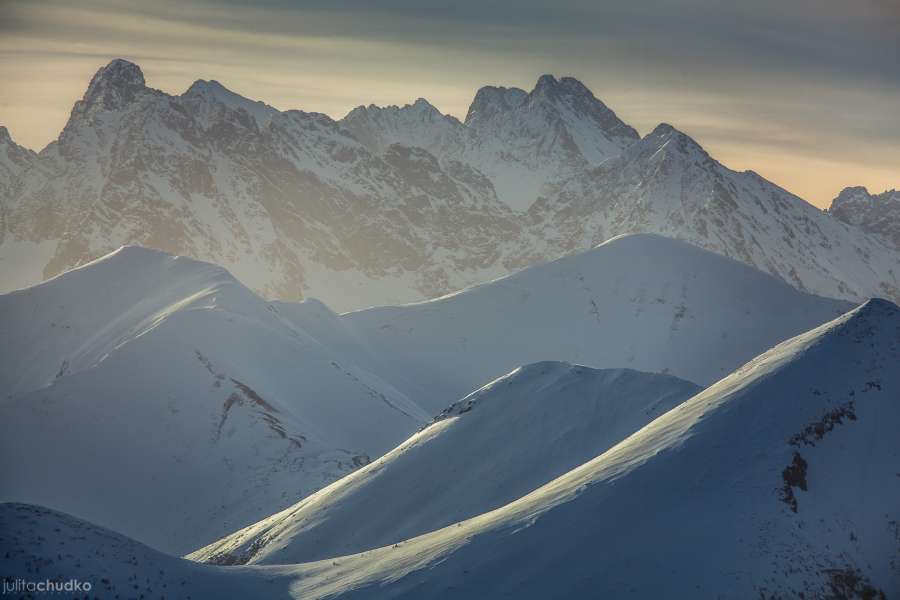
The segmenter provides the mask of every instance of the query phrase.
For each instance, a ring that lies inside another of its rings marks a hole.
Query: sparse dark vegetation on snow
[[[797,447],[802,445],[813,446],[837,425],[843,424],[845,420],[854,421],[857,419],[853,401],[850,401],[825,413],[821,419],[808,425],[800,432],[794,435],[788,440],[790,445]]]
[[[807,482],[806,478],[808,463],[798,452],[794,452],[792,463],[782,471],[782,476],[784,484],[781,491],[781,498],[791,509],[795,514],[798,510],[798,502],[794,492],[795,487],[805,491],[807,490]]]

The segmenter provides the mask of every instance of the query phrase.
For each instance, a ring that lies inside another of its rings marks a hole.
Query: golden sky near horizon
[[[713,0],[650,1],[645,12],[620,2],[563,1],[550,14],[540,2],[484,3],[454,8],[397,0],[375,8],[368,2],[210,1],[140,3],[135,0],[89,0],[76,6],[64,2],[0,0],[0,120],[17,142],[37,150],[56,138],[96,69],[119,56],[140,64],[149,85],[179,95],[196,79],[216,79],[233,91],[278,107],[323,112],[338,119],[359,104],[405,104],[423,96],[442,111],[463,118],[476,89],[483,85],[515,86],[530,90],[542,73],[576,76],[624,120],[643,134],[665,121],[690,134],[716,158],[736,170],[751,169],[823,208],[846,185],[866,185],[873,193],[900,186],[900,11],[887,0],[862,1],[848,13],[837,0],[819,0],[814,18],[806,1],[797,0],[795,8],[766,19],[740,9],[715,10]],[[763,5],[779,6],[774,0],[762,0]]]

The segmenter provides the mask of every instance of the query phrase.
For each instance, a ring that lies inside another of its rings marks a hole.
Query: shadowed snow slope
[[[431,533],[360,554],[299,565],[220,567],[167,558],[131,541],[75,519],[33,507],[6,505],[0,507],[0,539],[6,552],[0,559],[0,573],[63,579],[97,577],[112,590],[153,595],[230,598],[414,598],[418,600],[469,598],[747,598],[751,597],[888,598],[900,592],[898,525],[900,521],[900,442],[895,432],[900,413],[900,307],[875,299],[833,321],[775,347],[593,459],[510,504]],[[452,415],[444,427],[460,427],[464,420]]]
[[[126,598],[247,598],[284,599],[292,597],[288,590],[289,580],[270,578],[261,569],[251,574],[235,569],[202,565],[164,554],[119,534],[68,515],[37,506],[4,502],[0,507],[0,545],[5,550],[0,556],[0,575],[11,587],[16,577],[31,582],[67,582],[71,580],[90,584],[90,591],[59,593],[57,597]],[[24,592],[13,597],[35,597]],[[37,594],[37,597],[53,597],[53,594]]]
[[[767,275],[685,243],[650,235],[620,237],[581,255],[566,258],[432,302],[338,316],[316,300],[298,304],[265,302],[218,266],[131,246],[35,287],[0,296],[0,474],[5,481],[0,500],[37,503],[81,516],[166,551],[186,553],[276,513],[396,446],[451,403],[520,365],[549,360],[668,373],[706,385],[774,344],[828,320],[850,307],[846,303],[803,294]],[[20,456],[29,456],[29,469],[18,468]]]
[[[383,598],[622,598],[798,597],[878,598],[878,590],[892,597],[900,591],[897,538],[900,518],[900,440],[895,433],[900,416],[900,308],[886,301],[873,300],[834,321],[777,346],[655,421],[598,457],[509,505],[450,527],[396,545],[348,557],[300,566],[303,577],[292,590],[298,597]]]
[[[597,370],[565,363],[545,362],[526,366],[489,384],[447,409],[428,427],[385,456],[284,511],[236,533],[189,556],[207,562],[280,564],[304,562],[353,553],[398,542],[445,526],[507,504],[599,454],[699,391],[698,386],[674,377],[627,370]]]
[[[269,515],[389,450],[431,418],[387,383],[328,349],[217,266],[131,246],[35,287],[0,297],[0,379],[6,392],[0,400],[0,499],[39,503],[76,514],[167,551],[183,553]]]
[[[434,414],[473,390],[521,365],[552,359],[595,367],[626,367],[644,371],[668,373],[707,386],[775,344],[832,319],[853,307],[849,303],[803,294],[783,282],[740,263],[680,241],[649,234],[620,236],[587,252],[528,269],[508,277],[430,302],[350,313],[342,318],[361,336],[369,341],[371,352],[393,368],[402,379],[391,380]]]

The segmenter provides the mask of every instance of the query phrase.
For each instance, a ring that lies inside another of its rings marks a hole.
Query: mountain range
[[[237,281],[221,267],[130,246],[30,289],[0,296],[0,382],[5,393],[0,398],[0,473],[9,478],[1,495],[6,499],[29,499],[84,516],[168,551],[184,553],[288,505],[384,453],[433,417],[386,382],[335,353]],[[29,469],[20,468],[25,456]]]
[[[771,346],[840,315],[853,305],[802,293],[783,282],[732,260],[675,240],[644,234],[617,238],[590,251],[542,265],[444,298],[407,306],[375,308],[339,316],[314,299],[300,303],[270,302],[252,292],[221,267],[138,247],[127,247],[34,287],[0,296],[0,477],[5,482],[1,500],[34,503],[78,515],[169,553],[185,554],[277,512],[388,452],[462,397],[521,366],[550,359],[594,367],[668,373],[684,390],[712,383]],[[643,412],[622,421],[638,428]],[[20,468],[21,456],[28,456],[29,469]]]
[[[900,594],[900,403],[900,202],[899,194],[847,187],[825,212],[750,171],[734,172],[673,126],[661,124],[642,137],[574,77],[541,76],[532,90],[488,86],[478,90],[463,121],[442,113],[422,97],[409,106],[360,106],[343,118],[275,108],[201,79],[179,96],[148,87],[139,66],[119,58],[97,71],[58,139],[37,153],[20,146],[0,127],[0,567],[4,593],[30,582],[66,582],[78,597],[447,600],[458,598],[795,598],[881,600]]]
[[[524,495],[598,455],[701,390],[698,386],[671,376],[621,369],[595,369],[558,362],[545,362],[522,366],[444,409],[429,426],[377,460],[284,511],[189,555],[194,560],[219,564],[288,564],[326,559],[391,545],[498,508]]]
[[[687,135],[664,123],[642,138],[575,78],[543,75],[531,91],[493,86],[479,89],[463,122],[439,111],[423,98],[403,107],[359,107],[340,120],[297,110],[282,111],[235,94],[216,82],[199,80],[180,96],[149,88],[138,65],[117,58],[97,72],[57,140],[36,154],[15,144],[4,129],[0,135],[0,279],[3,292],[26,287],[126,245],[146,246],[223,265],[253,290],[271,299],[319,298],[337,312],[432,298],[524,268],[588,249],[621,233],[651,232],[682,239],[770,273],[804,291],[859,302],[876,295],[900,300],[900,252],[881,237],[819,210],[752,172],[734,172],[716,161]]]
[[[900,413],[894,398],[900,389],[900,308],[885,300],[872,300],[832,321],[775,346],[687,400],[664,399],[666,380],[654,375],[590,370],[554,362],[527,366],[456,404],[380,461],[311,497],[308,501],[247,531],[248,551],[275,558],[316,550],[316,527],[330,528],[330,539],[353,544],[385,540],[378,528],[405,527],[416,521],[379,521],[411,484],[416,495],[440,501],[442,485],[463,502],[463,512],[478,505],[468,495],[479,472],[516,482],[551,475],[555,469],[515,476],[525,465],[505,450],[507,441],[519,449],[520,435],[549,451],[571,431],[575,446],[589,441],[575,433],[582,419],[593,419],[592,401],[603,402],[605,416],[594,422],[598,445],[610,448],[515,500],[428,533],[361,552],[298,564],[223,566],[203,564],[165,555],[119,534],[53,510],[19,503],[0,504],[0,531],[6,552],[0,563],[3,573],[27,573],[36,578],[89,581],[105,594],[135,596],[317,598],[602,597],[789,597],[885,599],[900,590],[897,507],[900,503],[900,479],[895,475],[900,448],[893,432]],[[645,389],[635,407],[610,393],[618,383]],[[649,408],[648,424],[620,440],[618,427]],[[437,524],[441,516],[419,505],[412,514]],[[654,397],[673,407],[656,417]],[[491,494],[489,481],[480,482],[481,502]],[[396,485],[386,502],[382,477]],[[510,439],[497,431],[508,420]],[[244,539],[221,542],[232,549]],[[333,494],[335,504],[316,501]]]

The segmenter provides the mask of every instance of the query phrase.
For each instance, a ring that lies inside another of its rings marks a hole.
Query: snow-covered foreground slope
[[[166,551],[186,552],[285,507],[394,447],[432,417],[379,377],[330,350],[219,267],[132,246],[30,289],[0,296],[0,379],[5,394],[0,399],[0,499],[38,503],[79,515]]]
[[[51,593],[10,593],[13,598],[49,597],[76,598],[193,598],[197,600],[219,598],[252,598],[279,599],[293,598],[289,591],[290,578],[270,578],[261,568],[250,574],[238,570],[199,564],[161,553],[120,534],[74,517],[38,506],[15,503],[1,503],[0,511],[0,578],[12,589],[18,579],[35,584],[50,581],[52,585],[89,585],[90,589],[78,588]]]
[[[810,597],[875,598],[899,594],[900,442],[895,430],[900,418],[900,308],[886,301],[873,300],[834,321],[777,346],[589,462],[507,506],[441,530],[375,551],[299,566],[301,578],[291,591],[302,598],[562,598],[585,597],[689,598]]]
[[[338,316],[319,302],[267,303],[216,266],[131,246],[35,287],[0,296],[0,450],[1,499],[43,504],[115,529],[159,549],[188,552],[281,510],[396,446],[443,409],[484,384],[526,363],[559,359],[595,367],[627,367],[672,374],[705,385],[771,345],[825,321],[849,307],[843,302],[810,296],[735,262],[676,241],[646,235],[620,238],[587,253],[538,267],[434,302]],[[20,469],[17,457],[29,455],[29,470]]]
[[[0,555],[0,573],[12,577],[100,578],[101,584],[122,593],[227,598],[497,598],[781,598],[888,598],[900,593],[900,528],[900,479],[896,475],[900,446],[895,430],[900,416],[900,307],[876,299],[833,321],[775,347],[593,459],[527,495],[500,508],[422,536],[364,553],[300,565],[223,567],[192,563],[158,554],[134,542],[71,517],[23,505],[0,505],[0,534],[6,554]]]
[[[399,542],[503,506],[591,459],[701,390],[697,385],[669,376],[626,370],[598,370],[556,362],[542,362],[517,369],[449,407],[432,424],[383,457],[282,512],[242,530],[188,556],[195,560],[225,564],[282,564],[304,562],[350,554]]]
[[[528,269],[508,277],[427,303],[372,309],[344,315],[341,319],[369,344],[370,354],[393,366],[398,378],[391,381],[435,414],[464,395],[519,366],[550,359],[603,368],[630,368],[650,372],[668,373],[706,386],[775,344],[836,317],[852,307],[847,303],[805,294],[772,277],[732,260],[680,241],[647,234],[618,237],[587,252]]]

